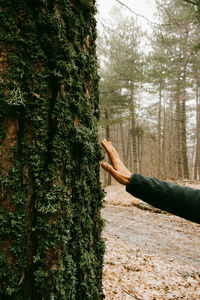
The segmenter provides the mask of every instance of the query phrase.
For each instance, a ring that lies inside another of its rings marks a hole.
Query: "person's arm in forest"
[[[135,174],[131,175],[131,172],[125,167],[112,143],[104,139],[101,143],[104,148],[108,154],[112,165],[105,162],[102,162],[103,169],[110,173],[118,182],[126,186],[126,191],[138,198],[148,203],[153,206],[174,214],[195,222],[200,223],[200,190],[187,187],[180,186],[176,184],[166,182],[155,178],[149,177],[145,177],[139,174]]]

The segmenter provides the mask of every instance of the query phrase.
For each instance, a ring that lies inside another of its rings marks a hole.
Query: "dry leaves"
[[[104,265],[103,286],[106,300],[113,300],[111,299],[122,300],[136,299],[145,300],[155,300],[174,299],[195,300],[200,299],[200,270],[191,265],[188,261],[186,263],[178,261],[165,255],[162,256],[155,253],[149,254],[145,253],[144,249],[137,248],[128,242],[127,243],[120,239],[120,234],[118,237],[105,228],[103,236],[106,244],[106,253],[104,259]],[[124,199],[123,188],[115,186],[116,187],[109,187],[105,205],[114,204],[113,199],[115,199],[115,206],[118,202],[121,206],[123,202],[119,199]],[[125,200],[125,206],[130,206],[130,201],[134,201],[127,195],[128,199]],[[121,226],[119,226],[119,230],[121,230]],[[193,234],[197,234],[195,230]]]

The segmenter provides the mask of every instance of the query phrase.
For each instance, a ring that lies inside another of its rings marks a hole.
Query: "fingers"
[[[103,139],[101,142],[102,145],[106,151],[110,159],[112,164],[116,162],[115,161],[119,156],[118,152],[116,150],[113,146],[111,142],[106,140],[107,139]]]
[[[106,151],[108,150],[109,146],[113,145],[112,144],[111,142],[106,140],[107,139],[103,139],[101,142],[102,146],[104,147]]]
[[[110,154],[111,156],[111,152],[110,145],[111,147],[111,142],[110,142],[105,139],[104,138],[101,142],[102,145],[106,151],[110,159],[111,160]]]
[[[130,176],[127,176],[122,174],[118,171],[114,169],[111,165],[105,162],[102,162],[101,165],[105,171],[109,172],[115,179],[115,180],[121,184],[126,185],[130,182]]]
[[[105,170],[111,174],[114,178],[117,178],[119,176],[119,172],[112,167],[111,165],[106,162],[102,162],[101,165],[103,168]]]
[[[108,140],[104,139],[101,141],[101,144],[105,147],[109,145],[112,145],[111,141],[106,141]]]
[[[109,172],[118,182],[124,185],[126,185],[130,182],[131,174],[129,170],[125,167],[120,158],[118,153],[114,147],[113,147],[111,142],[106,140],[107,139],[103,139],[101,142],[102,145],[106,151],[110,159],[112,166],[108,163],[106,162],[102,162],[101,165],[105,171]]]

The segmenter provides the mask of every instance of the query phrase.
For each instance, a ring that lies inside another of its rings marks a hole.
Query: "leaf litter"
[[[155,210],[138,199],[134,198],[124,191],[124,187],[116,185],[106,188],[107,194],[102,214],[106,222],[103,234],[106,246],[106,251],[104,259],[103,287],[106,300],[127,300],[131,299],[146,300],[161,300],[174,299],[195,300],[200,299],[200,258],[199,254],[200,238],[200,225],[194,223],[172,215]]]

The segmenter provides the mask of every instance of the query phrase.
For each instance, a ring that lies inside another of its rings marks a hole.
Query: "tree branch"
[[[174,23],[165,23],[161,24],[151,21],[147,18],[146,17],[135,12],[128,6],[121,1],[119,0],[115,0],[116,2],[125,7],[132,13],[138,17],[140,17],[144,19],[148,22],[154,25],[161,26],[168,26],[177,25],[179,24],[175,21]],[[192,3],[190,0],[182,0],[184,1]],[[193,4],[195,4],[194,2]],[[197,3],[196,5],[198,5]]]
[[[198,6],[200,6],[200,3],[194,2],[190,0],[184,0],[185,2]]]
[[[135,12],[128,6],[119,0],[115,0],[115,1],[125,7],[132,13],[138,17],[140,17],[144,19],[148,22],[155,25],[161,25],[157,23],[149,20],[149,19],[144,16],[139,14]]]

